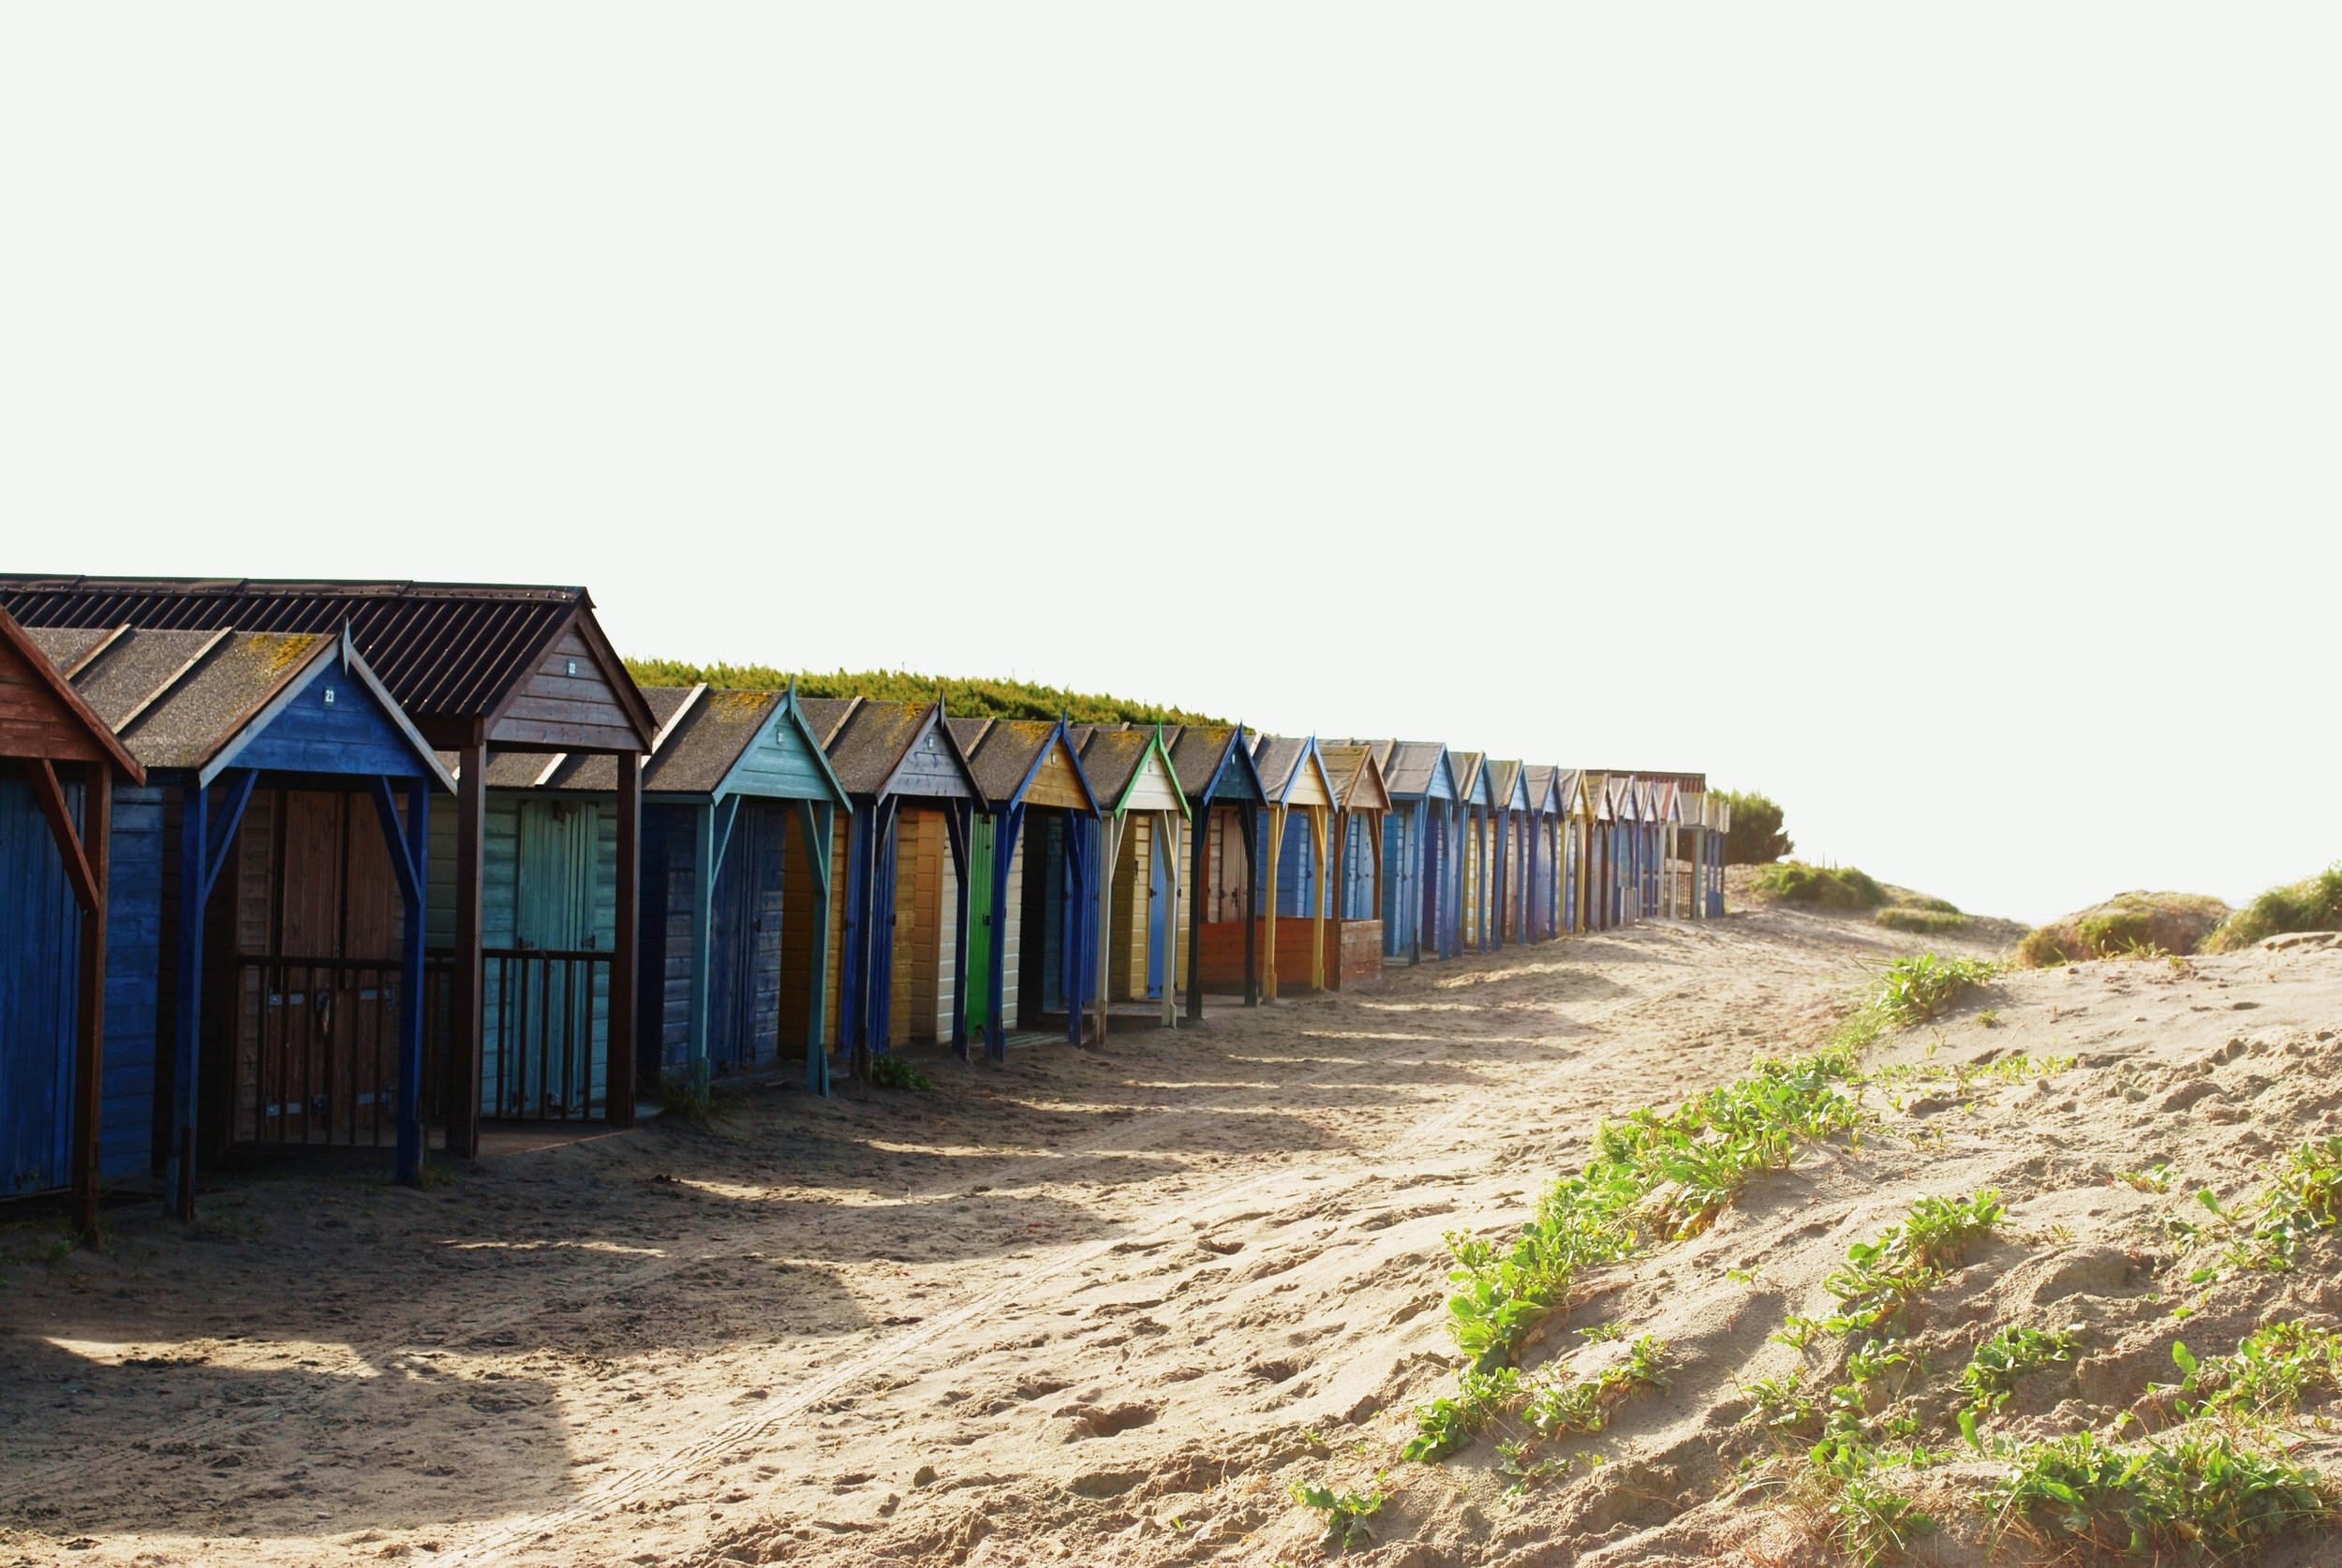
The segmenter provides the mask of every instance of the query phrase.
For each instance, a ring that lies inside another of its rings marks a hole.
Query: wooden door
[[[64,1187],[68,1183],[80,915],[57,848],[26,778],[0,777],[0,927],[7,938],[0,946],[0,1195]],[[67,785],[69,806],[79,801],[80,786]]]

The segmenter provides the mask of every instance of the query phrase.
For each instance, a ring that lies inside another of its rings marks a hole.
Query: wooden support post
[[[103,1086],[104,1010],[111,865],[111,772],[103,762],[90,762],[82,766],[82,824],[67,864],[80,910],[73,1117],[70,1153],[70,1226],[86,1247],[97,1243]],[[49,762],[41,761],[44,799],[53,798],[61,817],[65,800]]]
[[[478,1158],[484,1012],[482,904],[488,753],[476,730],[472,740],[459,749],[456,861],[454,870],[454,948],[446,1072],[446,1150],[453,1157],[468,1160]]]
[[[428,781],[418,777],[408,782],[405,852],[414,872],[413,894],[405,900],[401,953],[401,995],[394,1180],[403,1185],[421,1186],[423,1157],[423,1058],[425,954],[427,914],[430,794]]]
[[[1287,820],[1287,808],[1272,804],[1267,809],[1267,841],[1260,873],[1260,908],[1254,912],[1264,930],[1264,958],[1261,989],[1265,999],[1274,1001],[1281,996],[1278,956],[1279,883],[1283,836]]]
[[[638,1088],[634,1034],[639,977],[642,796],[642,755],[622,752],[616,756],[617,785],[615,937],[606,1042],[605,1122],[615,1130],[634,1127]]]
[[[1157,813],[1158,832],[1164,836],[1160,860],[1167,868],[1169,886],[1166,890],[1164,932],[1168,950],[1163,967],[1162,988],[1162,1026],[1166,1028],[1176,1028],[1178,1013],[1177,960],[1182,888],[1182,843],[1179,830],[1183,819],[1177,811],[1164,810]]]
[[[1193,804],[1195,814],[1193,836],[1190,856],[1193,893],[1190,902],[1186,1011],[1190,1022],[1200,1020],[1203,1011],[1201,974],[1204,916],[1209,894],[1208,868],[1209,828],[1214,807],[1208,798]]]
[[[1245,918],[1245,1006],[1257,1007],[1262,999],[1258,956],[1259,911],[1257,906],[1258,865],[1261,807],[1248,805],[1239,808],[1239,821],[1245,843],[1244,892]]]
[[[692,807],[693,847],[692,901],[689,952],[689,1059],[694,1072],[705,1070],[710,1059],[712,995],[713,909],[718,865],[716,808],[712,802]],[[630,760],[622,756],[617,761],[622,770]]]
[[[947,835],[956,872],[955,928],[956,932],[953,986],[951,1046],[953,1054],[964,1061],[968,1058],[967,1001],[970,939],[972,805],[957,800],[947,805]]]
[[[1332,885],[1327,857],[1327,806],[1312,806],[1308,810],[1317,878],[1312,903],[1311,982],[1313,990],[1322,992],[1327,988],[1325,945],[1327,899]]]

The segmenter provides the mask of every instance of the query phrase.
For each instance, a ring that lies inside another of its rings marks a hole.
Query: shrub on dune
[[[2269,937],[2289,932],[2342,930],[2342,863],[2301,881],[2268,890],[2231,915],[2204,939],[2203,952],[2231,952],[2250,946]]]
[[[2016,960],[2022,967],[2041,968],[2091,959],[2139,954],[2186,954],[2197,952],[2209,935],[2230,915],[2223,901],[2208,895],[2133,891],[2035,929],[2018,946]]]

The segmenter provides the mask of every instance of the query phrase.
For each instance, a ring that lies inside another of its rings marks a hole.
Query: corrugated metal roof
[[[329,634],[132,630],[116,639],[73,678],[74,688],[147,769],[199,769],[238,734],[267,701],[334,641]],[[29,636],[62,669],[85,653],[88,640],[70,631],[33,629]]]
[[[145,629],[336,633],[348,623],[355,648],[402,707],[420,720],[469,718],[486,716],[533,669],[537,658],[574,614],[591,611],[591,599],[583,587],[379,582],[0,576],[0,606],[30,628],[94,628],[129,624]],[[621,669],[615,676],[629,690],[632,686]]]

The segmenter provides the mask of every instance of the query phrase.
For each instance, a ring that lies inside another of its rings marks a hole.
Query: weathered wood
[[[478,729],[459,750],[454,894],[453,967],[446,1063],[445,1143],[449,1154],[460,1159],[476,1159],[479,1151],[479,1123],[482,1081],[484,991],[482,925],[487,803],[487,750]]]
[[[605,1123],[615,1130],[635,1125],[637,1058],[634,1043],[635,1005],[639,986],[642,810],[641,757],[629,751],[617,756],[615,940],[612,960],[608,1017],[606,1027]]]
[[[103,1112],[105,1013],[112,829],[112,777],[109,762],[96,758],[82,764],[84,827],[75,847],[89,885],[80,924],[69,1224],[88,1247],[96,1245]]]

